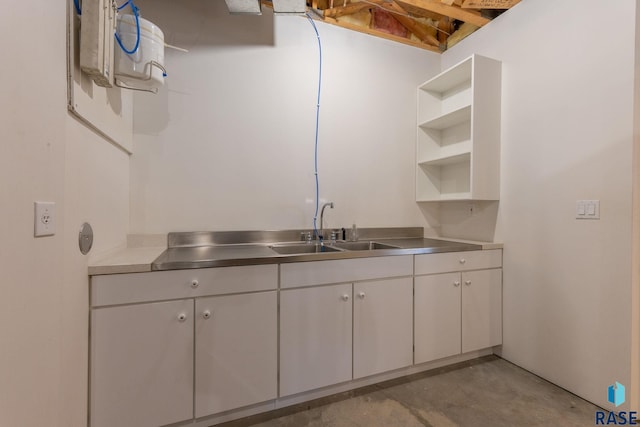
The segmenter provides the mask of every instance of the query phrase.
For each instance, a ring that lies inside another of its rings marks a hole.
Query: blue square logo
[[[617,407],[625,402],[625,387],[621,384],[616,381],[614,384],[608,387],[608,401],[613,404]]]

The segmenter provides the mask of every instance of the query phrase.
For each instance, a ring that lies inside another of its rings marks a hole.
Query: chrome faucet
[[[323,221],[324,211],[327,206],[329,206],[332,210],[334,207],[334,203],[332,202],[327,202],[322,206],[320,218],[320,222],[319,235],[322,236],[324,235],[323,227],[324,223]]]

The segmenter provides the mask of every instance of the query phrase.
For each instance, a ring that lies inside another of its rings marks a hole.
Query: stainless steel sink
[[[353,251],[371,250],[390,249],[397,249],[400,247],[392,245],[385,244],[373,241],[355,241],[353,242],[338,242],[334,244],[334,246],[343,249]]]
[[[327,245],[323,246],[312,244],[308,244],[303,243],[299,244],[281,244],[269,246],[269,248],[280,254],[286,255],[299,254],[319,253],[326,252],[340,252],[343,250],[338,248]]]

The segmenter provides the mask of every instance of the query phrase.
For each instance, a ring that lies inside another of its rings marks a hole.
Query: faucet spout
[[[328,202],[324,204],[323,205],[321,210],[320,221],[320,225],[319,232],[320,236],[323,236],[324,234],[324,227],[323,229],[324,223],[323,219],[325,207],[329,206],[332,210],[334,207],[334,203],[332,202]]]

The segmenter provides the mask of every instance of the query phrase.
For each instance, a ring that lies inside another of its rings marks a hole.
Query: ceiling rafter
[[[470,23],[479,27],[486,25],[491,19],[483,17],[479,11],[467,9],[463,9],[457,6],[453,5],[450,6],[438,0],[402,0],[402,3],[411,5],[415,7],[450,17],[461,21]]]
[[[314,12],[313,17],[336,26],[440,53],[474,31],[490,22],[493,17],[498,16],[501,12],[518,4],[522,0],[307,0],[307,4]],[[389,23],[390,27],[386,28],[384,21],[373,24],[373,9],[381,9],[391,14],[392,19]],[[394,25],[407,31],[406,36],[392,34]],[[264,6],[271,7],[272,3],[268,0],[261,0]]]
[[[330,17],[326,17],[324,21],[340,27],[375,36],[408,45],[436,52],[441,52],[437,47],[421,42],[414,41],[410,39],[379,31],[366,27],[360,26],[346,22],[342,22]]]
[[[436,47],[440,48],[440,44],[437,38],[432,35],[429,31],[428,26],[410,17],[407,11],[400,6],[396,1],[386,2],[382,0],[375,0],[375,2],[381,4],[382,8],[391,12],[394,13],[394,18],[400,22],[407,30],[415,35],[419,39]]]
[[[465,0],[461,7],[464,9],[468,8],[479,9],[508,9],[514,6],[520,2],[520,0]]]
[[[362,1],[349,3],[345,6],[341,6],[325,9],[323,13],[324,17],[335,18],[356,13],[361,11],[365,9],[370,9],[376,6],[375,5]]]

